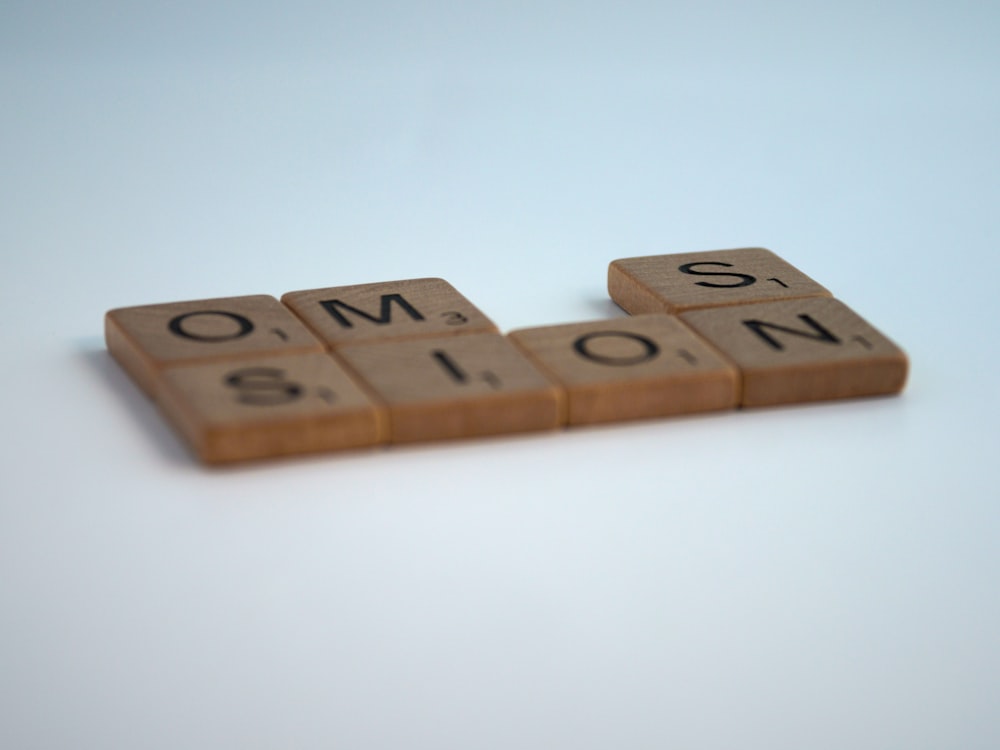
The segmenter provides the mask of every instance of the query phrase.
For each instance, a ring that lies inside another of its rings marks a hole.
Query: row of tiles
[[[614,300],[634,317],[518,330],[503,336],[484,314],[442,279],[420,279],[292,292],[281,298],[251,296],[122,308],[106,314],[108,349],[207,463],[379,444],[467,437],[714,410],[899,392],[906,380],[907,362],[903,351],[820,286],[767,250],[741,250],[617,260],[609,268],[609,289]]]

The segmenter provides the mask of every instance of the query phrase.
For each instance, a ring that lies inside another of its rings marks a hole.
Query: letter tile
[[[109,352],[147,394],[154,398],[158,374],[166,367],[212,360],[229,359],[273,353],[323,351],[323,346],[304,325],[271,295],[246,296],[159,304],[114,309],[105,314],[105,336]]]
[[[572,425],[675,415],[694,412],[735,408],[739,401],[739,380],[736,368],[674,316],[663,314],[652,314],[627,318],[513,330],[507,336],[567,390],[568,423]]]
[[[613,261],[608,269],[608,287],[610,296],[618,305],[631,314],[658,312],[675,313],[688,310],[747,303],[830,295],[829,291],[772,252],[763,248],[738,249],[626,258]]]
[[[304,321],[330,349],[346,344],[471,333],[498,332],[495,324],[447,282],[437,277],[289,292],[282,296],[282,302]]]
[[[335,354],[345,362],[388,408],[392,443],[456,438],[557,428],[562,422],[563,392],[539,371],[537,367],[502,335],[486,333],[407,340],[387,343],[361,344],[339,347]]]
[[[681,319],[733,361],[740,369],[743,381],[742,406],[759,406],[896,393],[904,387],[908,368],[907,357],[896,345],[840,301],[830,298],[813,298],[691,311],[680,315]]]
[[[323,352],[274,356],[171,367],[161,373],[159,407],[201,460],[208,464],[313,452],[339,450],[372,445],[385,441],[387,423],[384,412],[331,355]]]

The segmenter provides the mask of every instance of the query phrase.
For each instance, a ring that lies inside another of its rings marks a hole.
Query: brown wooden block
[[[563,392],[508,340],[499,334],[469,334],[471,335],[415,339],[387,343],[351,345],[338,348],[337,353],[388,408],[392,441],[397,443],[467,437],[555,428],[562,423]]]
[[[904,388],[908,367],[906,355],[896,345],[840,301],[830,298],[812,298],[694,311],[682,314],[680,318],[737,364],[743,376],[743,406],[758,406],[895,393]]]
[[[830,292],[771,251],[761,248],[736,249],[628,258],[613,261],[609,266],[608,277],[609,295],[618,305],[631,314],[658,312],[675,313],[688,310],[748,303],[821,296],[829,298]]]
[[[497,332],[496,325],[446,281],[438,278],[415,279],[289,292],[282,296],[282,301],[311,328],[328,347],[335,348],[346,344],[471,333]]]
[[[255,295],[129,307],[110,310],[105,317],[105,333],[108,350],[146,393],[155,397],[158,373],[166,367],[218,359],[232,359],[269,353],[323,351],[322,345],[303,324],[272,296]]]
[[[739,404],[739,379],[737,369],[673,315],[652,314],[628,318],[524,329],[508,333],[510,338],[566,389],[568,424],[596,423],[733,408]]]
[[[339,450],[371,445],[385,441],[387,424],[384,411],[327,352],[273,356],[172,367],[162,373],[159,406],[201,459],[209,464],[311,452]]]

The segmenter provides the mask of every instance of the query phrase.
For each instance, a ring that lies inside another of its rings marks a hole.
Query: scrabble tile
[[[618,305],[631,314],[658,312],[675,313],[688,310],[747,303],[822,296],[829,297],[830,292],[772,252],[762,248],[737,249],[616,259],[609,265],[608,278],[609,294]]]
[[[217,359],[226,359],[282,352],[324,351],[322,345],[308,329],[272,296],[255,295],[129,307],[110,310],[105,317],[105,333],[108,350],[146,393],[154,397],[158,373],[166,367]]]
[[[383,408],[375,403],[334,358],[325,352],[259,357],[247,360],[230,360],[172,367],[161,373],[160,408],[204,462],[215,463],[369,446],[384,441],[387,424]]]
[[[743,380],[743,406],[756,406],[896,393],[904,387],[908,366],[906,356],[896,345],[840,301],[830,298],[813,298],[691,311],[680,315],[681,319],[733,361],[740,369]]]
[[[333,348],[346,344],[471,333],[498,332],[495,324],[447,282],[437,277],[289,292],[282,296],[282,302],[304,321],[328,347]]]
[[[629,318],[523,329],[508,334],[511,339],[567,390],[567,422],[572,425],[664,416],[737,407],[739,400],[739,379],[737,369],[675,317],[664,314],[651,314]]]
[[[490,333],[405,340],[397,342],[343,346],[335,351],[388,408],[392,443],[457,438],[555,428],[562,423],[563,393],[504,336]]]

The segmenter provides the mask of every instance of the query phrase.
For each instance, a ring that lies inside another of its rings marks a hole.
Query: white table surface
[[[6,421],[0,467],[0,746],[7,748],[715,748],[990,749],[1000,746],[1000,508],[997,386],[1000,264],[1000,16],[994,3],[236,3],[14,3],[0,6],[0,309]],[[903,396],[316,457],[219,470],[202,469],[103,349],[102,314],[110,307],[427,276],[446,277],[505,329],[621,315],[605,295],[606,266],[615,257],[766,245],[826,286],[906,349],[913,369]]]

